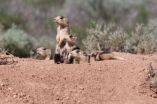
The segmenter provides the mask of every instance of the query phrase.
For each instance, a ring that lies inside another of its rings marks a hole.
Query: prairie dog
[[[58,46],[62,48],[63,47],[62,44],[64,43],[61,43],[65,41],[66,38],[67,41],[70,40],[69,33],[69,22],[67,18],[62,16],[58,16],[54,18],[55,23],[56,21],[57,26],[57,30],[56,41]]]
[[[61,63],[65,62],[64,61],[64,57],[66,57],[68,53],[69,51],[70,53],[70,48],[76,44],[76,42],[73,37],[70,36],[69,27],[69,23],[68,18],[62,16],[58,16],[54,18],[54,20],[57,25],[57,29],[56,42],[56,48],[54,58],[54,62],[58,64]]]
[[[35,59],[44,60],[50,60],[51,58],[51,49],[43,48],[45,47],[39,47],[41,48],[37,48],[34,53],[35,55],[34,59],[35,57]]]
[[[72,63],[80,64],[82,62],[86,62],[90,63],[90,55],[87,55],[86,53],[79,49],[81,48],[77,47],[71,51],[68,56],[69,62]]]
[[[67,51],[68,53],[71,52],[74,47],[76,47],[76,43],[77,37],[70,36],[70,38],[68,42],[65,38],[64,42],[65,41],[64,47],[60,50],[63,51]],[[62,51],[62,53],[63,53],[63,52]]]
[[[91,54],[92,58],[93,56],[95,61],[109,60],[124,60],[124,58],[116,56],[112,53],[106,53],[102,51],[98,52],[96,52]]]

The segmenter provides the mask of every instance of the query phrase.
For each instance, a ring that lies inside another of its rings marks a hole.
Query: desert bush
[[[124,52],[125,51],[126,39],[128,39],[128,34],[121,29],[122,28],[117,28],[117,30],[110,34],[109,38],[110,46],[111,50]]]
[[[1,48],[6,50],[16,56],[23,57],[28,57],[29,55],[30,50],[33,48],[33,37],[29,36],[28,34],[21,30],[16,28],[17,27],[13,25],[11,28],[4,32],[3,33],[0,37],[0,46]]]
[[[46,36],[44,36],[39,39],[37,40],[40,40],[36,42],[36,44],[35,48],[42,47],[44,47],[52,50],[51,51],[53,54],[55,50],[55,41],[52,41],[52,39]]]
[[[128,52],[133,53],[149,54],[153,53],[157,51],[157,38],[155,33],[156,29],[155,26],[149,25],[136,25],[135,30],[130,33],[130,34],[126,32],[121,28],[113,24],[106,25],[102,25],[96,24],[96,26],[89,29],[87,29],[87,34],[88,32],[87,38],[83,40],[83,44],[86,50],[86,51],[90,52],[98,50],[104,50],[108,49],[112,51]]]
[[[38,47],[42,46],[43,47],[50,48],[54,48],[55,46],[54,40],[53,42],[52,39],[46,36],[44,36],[39,39],[38,40],[40,41],[36,42],[37,46]]]
[[[17,28],[14,24],[10,29],[6,30],[5,31],[0,29],[0,48],[5,50],[14,55],[20,57],[28,57],[30,56],[30,52],[35,49],[39,47],[44,47],[52,49],[52,51],[54,50],[55,46],[54,40],[53,42],[52,39],[46,36],[44,36],[36,38],[31,36],[22,30]]]
[[[87,30],[88,33],[87,38],[83,40],[83,43],[85,47],[86,51],[91,52],[91,51],[102,50],[108,50],[119,51],[123,51],[125,46],[125,40],[127,39],[128,35],[129,34],[125,33],[122,29],[116,27],[115,24],[103,25],[95,24],[97,25]]]
[[[135,53],[148,54],[153,53],[157,51],[156,48],[157,50],[157,42],[156,38],[157,39],[155,31],[156,31],[155,26],[150,25],[144,26],[146,25],[138,25],[136,26],[134,31],[132,31],[130,36],[126,41],[125,50],[128,52]]]

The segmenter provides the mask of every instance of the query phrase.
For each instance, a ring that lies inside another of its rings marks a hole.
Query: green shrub
[[[110,46],[111,50],[124,52],[125,51],[126,39],[128,39],[128,34],[125,32],[120,28],[117,29],[117,30],[110,34],[109,38]]]
[[[46,36],[44,36],[40,38],[38,42],[35,43],[37,44],[36,48],[39,47],[45,47],[51,49],[52,53],[54,53],[55,47],[55,41],[52,41],[54,40]]]
[[[130,38],[129,37],[126,41],[125,50],[128,52],[135,53],[148,54],[153,53],[157,51],[157,39],[155,31],[156,30],[154,26],[150,25],[145,26],[143,25],[138,25],[134,28],[136,29],[131,33]]]
[[[104,50],[109,49],[115,51],[123,51],[125,46],[125,41],[127,38],[128,34],[126,33],[121,29],[116,27],[115,24],[103,25],[101,25],[97,24],[97,25],[87,30],[88,34],[86,39],[83,40],[83,43],[85,47],[88,52],[99,50]]]
[[[86,50],[86,51],[90,52],[98,50],[104,50],[108,49],[112,51],[128,52],[133,53],[149,54],[153,53],[157,51],[157,39],[156,32],[155,34],[156,29],[154,26],[148,25],[146,26],[142,25],[138,25],[136,26],[134,31],[133,31],[129,34],[122,29],[113,24],[105,25],[100,25],[98,24],[87,30],[88,36],[87,34],[87,38],[83,40],[83,44]]]
[[[9,52],[16,56],[21,57],[28,57],[30,56],[30,52],[35,49],[39,47],[44,47],[52,49],[52,51],[54,51],[55,45],[54,41],[52,41],[54,40],[46,36],[44,36],[39,38],[35,38],[29,35],[25,32],[24,31],[19,29],[18,29],[14,24],[11,28],[5,31],[0,31],[0,48],[1,48],[8,51]]]
[[[55,46],[54,40],[53,42],[52,39],[46,36],[42,36],[44,37],[41,37],[37,43],[37,47],[41,47],[40,46],[48,48],[54,48]]]
[[[100,50],[100,44],[107,45],[108,43],[108,38],[107,40],[108,34],[109,29],[107,29],[105,30],[102,25],[96,24],[96,26],[93,26],[89,29],[87,29],[87,34],[88,32],[87,38],[83,40],[83,42],[84,46],[87,51],[92,52],[90,51]]]
[[[28,34],[21,30],[16,28],[16,26],[11,26],[13,27],[9,29],[3,33],[0,37],[0,47],[15,55],[15,56],[24,57],[28,57],[29,55],[30,50],[33,48],[33,38],[28,35]]]

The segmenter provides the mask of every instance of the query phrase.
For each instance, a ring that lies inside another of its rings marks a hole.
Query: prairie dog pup
[[[74,47],[76,47],[76,45],[77,37],[70,36],[70,39],[68,40],[65,39],[64,41],[65,41],[64,47],[60,50],[63,51],[60,53],[64,53],[64,51],[69,52],[67,53],[71,52]]]
[[[37,48],[34,53],[35,54],[34,58],[36,59],[43,60],[50,60],[51,58],[51,49],[43,48],[45,47],[39,47],[41,48]]]
[[[95,61],[109,60],[124,60],[124,58],[116,56],[112,53],[106,53],[102,51],[98,52],[96,52],[91,54],[92,58],[93,56]]]
[[[90,63],[90,55],[87,55],[85,52],[81,51],[79,47],[74,48],[69,54],[68,57],[69,62],[72,63],[80,64],[80,62],[86,62]]]

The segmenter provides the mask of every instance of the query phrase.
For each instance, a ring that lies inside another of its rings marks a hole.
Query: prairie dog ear
[[[58,16],[54,17],[54,20],[64,19],[64,17],[62,16]]]
[[[48,49],[44,47],[40,47],[35,50],[37,51],[42,51]]]
[[[46,50],[46,48],[43,48],[43,50]]]
[[[66,17],[61,16],[58,18],[63,19]]]

